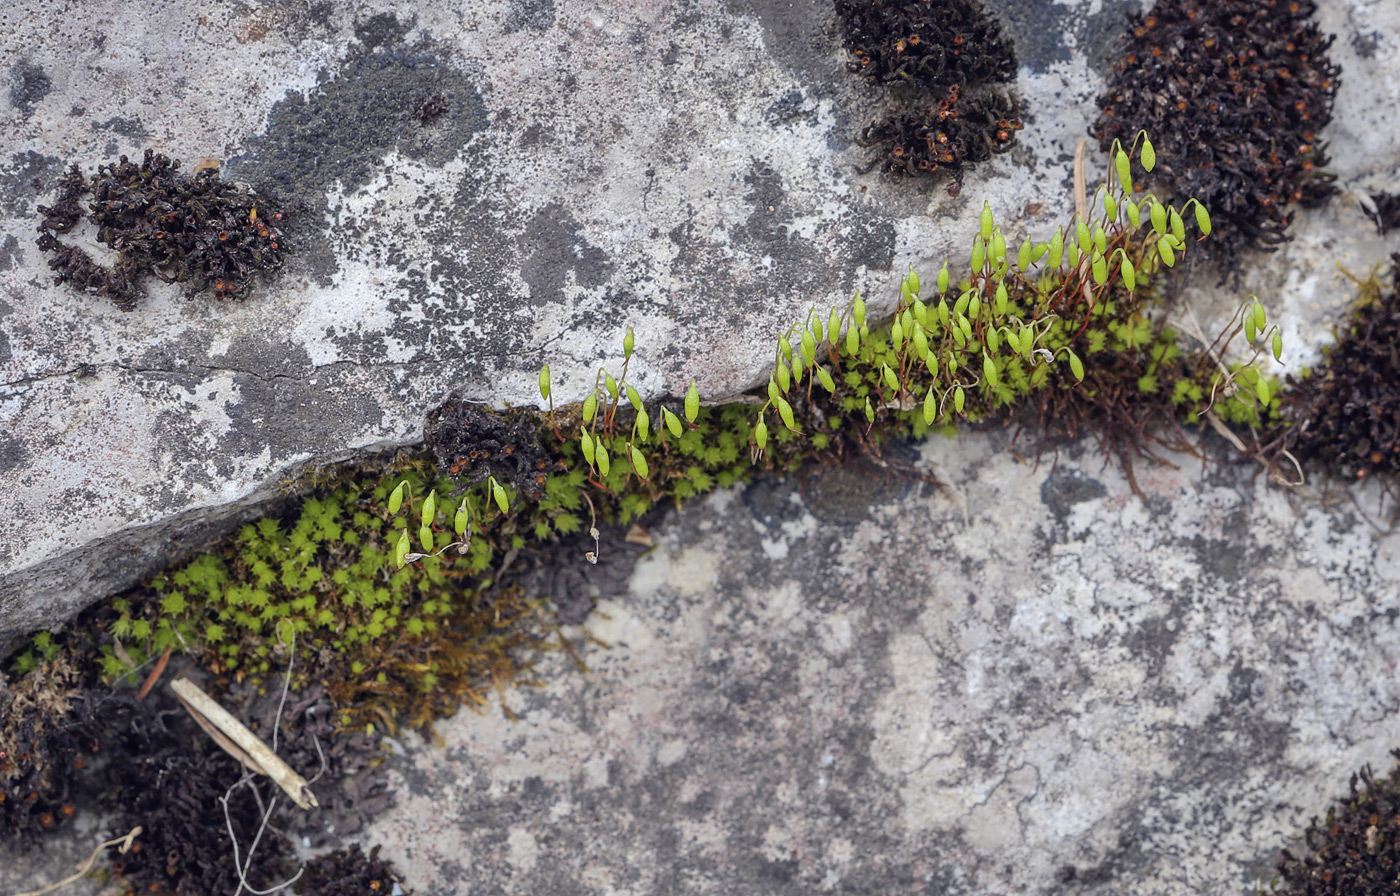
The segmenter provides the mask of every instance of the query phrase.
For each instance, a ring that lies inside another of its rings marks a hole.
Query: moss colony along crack
[[[869,164],[895,176],[954,175],[949,194],[957,194],[965,168],[1010,148],[1021,125],[1019,101],[1012,94],[995,91],[990,85],[1011,82],[1017,70],[1011,42],[1002,36],[1000,24],[972,0],[836,0],[835,7],[845,46],[854,57],[848,68],[892,92],[892,109],[865,129],[861,144],[880,148]]]
[[[1144,130],[1160,137],[1165,160],[1153,182],[1169,186],[1177,196],[1193,196],[1209,206],[1227,238],[1215,243],[1228,256],[1242,241],[1263,248],[1282,242],[1292,215],[1289,204],[1315,205],[1333,193],[1332,177],[1320,171],[1328,163],[1320,133],[1330,120],[1341,72],[1325,55],[1331,42],[1310,19],[1316,8],[1311,0],[1160,0],[1147,15],[1130,16],[1129,31],[1109,89],[1099,101],[1102,113],[1093,129],[1103,148]]]
[[[610,552],[608,525],[626,525],[657,505],[749,479],[761,468],[781,470],[881,451],[882,444],[962,421],[1039,421],[1050,435],[1095,432],[1126,467],[1161,444],[1193,451],[1179,429],[1208,415],[1249,428],[1280,425],[1280,386],[1253,366],[1257,357],[1282,352],[1281,337],[1256,300],[1246,301],[1214,346],[1187,352],[1164,322],[1155,280],[1212,227],[1200,202],[1176,208],[1135,189],[1135,180],[1157,164],[1153,146],[1143,138],[1135,148],[1142,167],[1135,178],[1129,150],[1114,148],[1112,182],[1093,193],[1088,220],[1074,219],[1043,241],[1012,242],[985,205],[966,265],[905,276],[893,318],[883,325],[867,320],[864,301],[809,318],[778,337],[771,376],[755,402],[704,408],[694,384],[678,402],[646,402],[627,378],[635,344],[627,331],[621,371],[600,370],[581,404],[554,408],[548,367],[541,372],[540,391],[550,410],[499,413],[454,398],[430,415],[431,457],[407,457],[389,471],[342,478],[287,514],[244,527],[230,543],[86,614],[63,634],[44,634],[9,663],[16,683],[8,694],[58,681],[54,694],[29,693],[59,717],[71,698],[54,664],[81,671],[84,699],[133,701],[124,690],[157,656],[187,654],[217,692],[244,693],[267,687],[295,651],[295,686],[325,682],[325,710],[344,731],[424,725],[462,705],[484,704],[483,690],[528,669],[527,650],[552,643],[544,595],[518,576],[521,562],[583,543],[591,561]],[[25,757],[4,784],[3,799],[32,803],[6,817],[14,830],[41,833],[74,788],[55,752],[87,730],[46,723],[8,736]],[[167,865],[129,859],[131,873],[163,885],[216,873],[183,853]],[[1248,360],[1227,364],[1225,347],[1241,336]],[[265,879],[281,874],[275,847],[266,853]]]
[[[283,214],[271,196],[222,181],[215,168],[200,168],[191,178],[180,171],[180,163],[148,149],[139,166],[123,155],[117,163],[100,166],[90,180],[74,164],[59,182],[60,194],[53,206],[41,206],[39,249],[55,254],[48,266],[57,273],[55,280],[110,299],[122,310],[133,310],[143,292],[141,281],[147,274],[166,282],[189,284],[191,294],[210,287],[218,300],[245,293],[255,272],[279,268],[287,248],[278,228]],[[69,233],[84,217],[83,199],[91,195],[86,216],[97,229],[96,238],[118,254],[112,267],[101,265],[82,249],[59,240],[58,235]]]

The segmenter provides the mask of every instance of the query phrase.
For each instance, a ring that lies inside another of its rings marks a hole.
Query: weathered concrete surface
[[[1071,451],[1037,468],[1015,461],[1001,434],[929,442],[921,452],[949,490],[841,470],[719,494],[678,514],[656,532],[660,547],[637,568],[628,599],[605,603],[586,629],[611,646],[582,648],[590,673],[571,672],[563,656],[542,674],[547,686],[507,692],[519,722],[467,712],[438,727],[446,750],[420,745],[402,774],[401,804],[370,831],[424,892],[551,894],[763,893],[1114,894],[1252,893],[1251,880],[1271,875],[1271,855],[1345,787],[1346,774],[1367,761],[1386,770],[1400,731],[1400,632],[1400,534],[1379,535],[1365,519],[1371,500],[1326,508],[1250,482],[1250,469],[1138,468],[1146,503],[1094,452]]]

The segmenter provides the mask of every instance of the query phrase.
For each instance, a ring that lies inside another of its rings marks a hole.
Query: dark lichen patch
[[[149,129],[137,119],[118,117],[114,116],[101,122],[92,122],[92,129],[96,131],[109,131],[137,142],[143,142],[149,138],[150,134]]]
[[[28,119],[33,113],[36,107],[53,89],[52,80],[42,67],[30,60],[25,59],[16,63],[10,70],[10,80],[11,84],[8,97],[11,106],[18,110],[23,118]]]
[[[20,439],[7,435],[0,443],[0,473],[7,472],[23,464],[28,460],[29,454],[28,449]],[[7,341],[4,346],[8,350]],[[4,334],[0,334],[1,339]]]
[[[1328,809],[1325,818],[1313,817],[1303,835],[1301,847],[1295,844],[1281,850],[1276,866],[1279,877],[1270,892],[1279,896],[1393,896],[1400,868],[1400,773],[1377,780],[1369,765],[1350,777],[1348,794]],[[1400,758],[1400,749],[1391,753]]]
[[[1287,428],[1277,430],[1262,450],[1275,466],[1283,463],[1285,450],[1306,463],[1311,461],[1330,473],[1347,480],[1357,480],[1381,473],[1391,478],[1400,472],[1400,254],[1392,255],[1389,283],[1383,286],[1374,280],[1365,285],[1359,306],[1333,346],[1327,350],[1323,365],[1296,380],[1290,379],[1291,388],[1284,397]]]
[[[1099,481],[1085,477],[1076,473],[1060,473],[1052,472],[1041,485],[1041,500],[1062,527],[1076,504],[1102,499],[1107,493],[1106,488]]]
[[[554,25],[556,16],[555,0],[509,0],[509,5],[506,15],[505,28],[510,32],[529,30],[540,32],[546,31]]]
[[[283,215],[276,200],[265,192],[237,187],[222,180],[215,169],[203,169],[189,177],[179,170],[181,164],[149,149],[139,166],[123,155],[117,163],[99,166],[91,180],[74,164],[59,181],[59,196],[52,206],[38,206],[41,215],[39,249],[54,253],[49,262],[57,283],[72,283],[77,289],[109,298],[122,310],[132,311],[143,292],[142,280],[149,275],[168,283],[187,283],[191,294],[210,287],[218,300],[240,294],[248,288],[255,273],[279,268],[287,249],[280,228]],[[97,230],[97,239],[118,254],[110,268],[98,262],[80,248],[57,239],[72,230],[85,215]]]
[[[888,114],[864,129],[861,144],[880,148],[869,165],[898,176],[954,175],[950,193],[956,194],[964,168],[1010,148],[1021,125],[1019,103],[1014,95],[991,90],[989,86],[1013,81],[1018,66],[1010,41],[1003,36],[1000,23],[973,0],[836,0],[837,16],[846,47],[854,59],[847,67],[872,82],[894,90],[895,104]]]
[[[1015,46],[1017,61],[1033,73],[1047,73],[1053,64],[1070,62],[1076,51],[1087,54],[1090,67],[1097,72],[1107,73],[1114,60],[1113,45],[1124,29],[1124,17],[1139,6],[1132,0],[1109,0],[1095,5],[1097,12],[1087,12],[1083,6],[1031,3],[998,4],[997,15]]]
[[[614,272],[614,263],[605,251],[589,244],[580,227],[567,210],[555,203],[541,209],[529,219],[519,239],[520,276],[529,286],[532,306],[542,307],[563,301],[565,285],[572,279],[584,288],[595,289],[606,285]]]
[[[325,194],[338,185],[350,192],[362,187],[379,174],[378,162],[392,149],[436,167],[454,159],[471,137],[487,125],[481,95],[464,74],[443,63],[435,52],[380,52],[352,57],[345,67],[305,95],[291,91],[270,113],[267,134],[250,138],[244,154],[229,160],[229,170],[240,177],[278,184],[279,193],[321,211],[325,206]],[[436,93],[454,113],[437,128],[417,128],[412,107]],[[305,152],[307,145],[318,147],[318,152]]]
[[[1266,249],[1284,240],[1293,204],[1316,205],[1333,193],[1332,177],[1321,172],[1328,161],[1320,134],[1330,120],[1341,71],[1326,57],[1333,38],[1323,35],[1311,18],[1317,6],[1312,0],[1163,0],[1146,15],[1133,15],[1108,92],[1098,100],[1102,113],[1092,131],[1106,149],[1117,139],[1129,145],[1144,128],[1168,157],[1154,172],[1153,182],[1166,185],[1178,196],[1198,198],[1232,236],[1213,244],[1228,257],[1242,244]]]
[[[23,261],[23,253],[17,237],[12,234],[7,234],[0,242],[0,271],[6,271],[14,269],[17,265]]]
[[[31,213],[32,203],[46,192],[55,189],[57,181],[63,176],[64,163],[60,157],[43,155],[32,150],[10,155],[8,164],[0,165],[0,207],[8,216],[19,219],[28,217]]]
[[[364,46],[365,52],[372,53],[381,48],[390,48],[402,44],[406,36],[416,25],[416,16],[404,22],[392,13],[385,12],[376,14],[355,22],[353,28],[355,36]]]
[[[329,285],[340,261],[358,242],[334,249],[323,222],[328,209],[327,195],[338,190],[354,194],[384,172],[384,158],[393,152],[438,168],[455,158],[487,124],[484,104],[477,88],[466,75],[447,64],[426,43],[424,49],[353,54],[342,68],[306,94],[291,92],[272,108],[266,133],[249,138],[243,153],[229,160],[228,175],[252,182],[273,184],[290,209],[301,211],[287,233],[296,242],[309,272],[324,285]],[[413,109],[434,96],[449,113],[435,119],[432,127],[423,127]],[[376,33],[365,32],[373,44]]]
[[[814,516],[826,524],[853,526],[869,519],[871,506],[897,501],[914,487],[916,480],[911,476],[901,476],[899,471],[867,463],[820,466],[802,478],[802,492],[805,503]],[[912,471],[913,465],[909,464],[907,470]]]

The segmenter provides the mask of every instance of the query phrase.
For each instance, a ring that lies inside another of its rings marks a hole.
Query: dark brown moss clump
[[[843,30],[845,46],[855,58],[848,68],[879,83],[910,84],[938,92],[950,85],[1009,81],[1015,77],[1016,63],[1011,42],[1001,34],[1001,25],[976,3],[923,0],[836,0],[835,7]]]
[[[1102,112],[1092,131],[1106,150],[1116,138],[1128,146],[1144,128],[1150,135],[1162,160],[1152,175],[1181,197],[1196,198],[1209,208],[1218,230],[1231,231],[1250,245],[1267,248],[1283,241],[1293,213],[1284,210],[1291,204],[1316,205],[1334,192],[1330,176],[1320,171],[1328,162],[1319,134],[1330,120],[1341,72],[1325,55],[1333,39],[1308,20],[1316,9],[1312,0],[1161,0],[1147,16],[1133,15],[1109,91],[1099,101]],[[1215,243],[1227,254],[1235,251],[1229,238]]]
[[[228,822],[220,801],[243,774],[236,761],[214,748],[190,751],[186,747],[182,753],[171,749],[129,761],[128,776],[119,800],[124,812],[118,828],[122,833],[138,825],[143,829],[137,841],[140,848],[115,858],[114,868],[140,891],[192,896],[234,892],[239,880],[228,832],[229,823],[238,839],[240,860],[246,861],[248,849],[258,835],[263,815],[249,787],[236,788],[227,798]],[[262,831],[252,865],[247,874],[248,883],[259,890],[280,882],[290,847],[285,837],[270,827]]]
[[[1328,353],[1324,366],[1296,383],[1284,399],[1291,425],[1276,441],[1301,459],[1320,461],[1332,473],[1355,480],[1377,473],[1400,474],[1400,253],[1392,256],[1391,284],[1357,309],[1349,326]]]
[[[389,863],[378,858],[379,846],[373,847],[367,857],[357,843],[321,856],[306,865],[304,873],[295,886],[295,892],[304,896],[347,896],[353,894],[388,896],[393,892],[394,885],[402,880]]]
[[[871,164],[893,175],[924,176],[945,171],[960,179],[963,168],[1010,148],[1021,125],[1019,102],[1012,96],[986,89],[985,85],[1012,81],[1017,66],[1011,42],[1002,35],[1000,24],[972,0],[836,0],[835,6],[847,49],[854,58],[848,68],[876,83],[896,89],[895,103],[889,114],[865,128],[861,145],[881,147]],[[956,194],[959,179],[949,190]]]
[[[56,253],[49,263],[58,283],[71,282],[81,289],[112,299],[121,310],[133,310],[143,291],[140,280],[148,274],[166,282],[189,283],[191,294],[211,287],[219,300],[245,292],[255,272],[279,268],[286,250],[277,226],[283,214],[270,196],[223,182],[214,168],[199,170],[192,178],[179,171],[180,163],[148,149],[140,166],[122,156],[116,164],[102,165],[89,181],[74,164],[60,181],[60,194],[53,206],[40,206],[39,248]],[[87,216],[97,228],[97,239],[119,254],[112,268],[100,264],[82,249],[61,242],[56,235],[70,232],[83,217],[82,199],[91,194]]]
[[[76,684],[77,674],[64,658],[46,661],[12,685],[0,675],[0,840],[13,833],[30,845],[38,837],[65,824],[77,811],[77,794],[83,789],[78,782],[100,745],[92,723],[92,695],[82,693]]]
[[[1308,854],[1300,857],[1287,849],[1282,850],[1277,866],[1282,883],[1273,892],[1282,896],[1393,896],[1400,871],[1400,785],[1395,776],[1376,780],[1369,766],[1351,776],[1348,796],[1329,809],[1325,821],[1313,818],[1303,837]],[[1400,758],[1400,749],[1391,753]]]
[[[542,419],[539,414],[527,411],[500,413],[485,405],[466,401],[453,394],[445,403],[431,412],[425,427],[425,442],[434,455],[441,470],[455,479],[465,488],[485,482],[493,476],[501,483],[508,483],[532,498],[542,498],[549,474],[560,469],[556,458],[539,441]]]

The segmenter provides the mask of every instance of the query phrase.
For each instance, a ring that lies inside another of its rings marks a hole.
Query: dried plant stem
[[[1087,195],[1086,160],[1088,143],[1087,139],[1081,139],[1076,147],[1073,172],[1074,180],[1074,194],[1076,210],[1079,220],[1087,224],[1089,220],[1089,213]]]
[[[172,682],[171,687],[197,721],[202,717],[240,748],[243,753],[254,762],[254,770],[263,772],[282,788],[298,806],[306,810],[318,805],[306,781],[283,761],[260,739],[191,681],[181,678]],[[231,753],[237,758],[244,759],[236,753]]]
[[[173,651],[173,645],[168,645],[160,656],[155,665],[145,680],[137,695],[137,700],[143,700],[155,686],[166,668]]]

